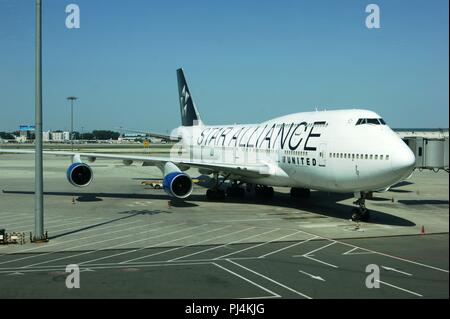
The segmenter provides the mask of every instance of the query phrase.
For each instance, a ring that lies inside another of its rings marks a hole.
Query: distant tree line
[[[5,132],[0,132],[0,138],[5,139],[14,139],[14,138],[13,134]]]

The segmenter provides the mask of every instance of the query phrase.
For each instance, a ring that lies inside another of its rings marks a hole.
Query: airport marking
[[[448,270],[433,266],[418,262],[399,257],[384,253],[379,252],[377,251],[359,247],[355,245],[339,241],[337,242],[340,243],[340,244],[365,250],[373,253],[379,255],[383,256],[402,261],[420,266],[431,269],[439,271],[446,273],[449,273],[449,270]]]
[[[96,261],[109,258],[127,253],[136,251],[138,249],[134,249],[132,250],[126,251],[121,253],[110,255],[109,255],[91,260],[78,263],[78,265],[85,264],[89,262]],[[107,248],[107,249],[98,249],[90,252],[100,252],[105,251],[108,249],[115,248],[122,246],[131,244],[137,242],[144,240],[142,239],[138,240],[124,243],[119,245],[115,245]],[[164,229],[163,228],[175,227],[185,224],[183,223],[180,224],[170,225],[165,226],[155,229],[148,230],[148,232]],[[80,253],[82,254],[74,255],[69,256],[71,257],[76,257],[81,255],[85,255],[88,253]],[[155,236],[154,236],[152,237],[148,237],[144,239],[147,240],[150,238],[155,238]],[[161,236],[156,236],[157,237],[163,237]]]
[[[309,256],[316,252],[324,249],[333,245],[337,243],[338,242],[334,241],[324,246],[313,250],[302,255],[300,256]],[[295,257],[299,257],[298,255],[294,255],[296,256],[292,256]]]
[[[143,256],[128,260],[129,261],[124,261],[119,263],[119,264],[128,263],[132,261],[138,260],[154,256],[181,249],[188,247],[190,247],[206,242],[219,238],[220,236],[218,237],[210,238],[203,240],[190,244],[183,246],[173,248],[159,252],[148,255]],[[227,225],[227,226],[201,233],[201,235],[203,235],[207,233],[221,230],[227,228],[231,227],[231,225]],[[229,234],[228,234],[221,236],[229,236]],[[158,247],[160,246],[155,246]]]
[[[299,272],[304,274],[308,276],[313,279],[325,282],[325,278],[324,280],[322,277],[314,275],[311,274],[301,270],[298,270]]]
[[[247,282],[265,291],[272,295],[272,296],[268,298],[280,297],[282,297],[281,296],[274,292],[262,286],[239,274],[230,270],[223,266],[213,262],[212,264],[232,274],[237,277],[242,279]],[[268,297],[264,297],[262,298],[266,298]]]
[[[200,233],[195,233],[190,235],[179,238],[178,238],[161,243],[158,243],[158,246],[154,245],[143,247],[136,250],[134,251],[139,251],[150,248],[157,248],[162,246],[160,245],[163,245],[174,242],[200,235],[198,234]],[[131,259],[124,261],[118,263],[120,264],[125,264],[133,261],[142,259],[155,255],[161,254],[167,252],[167,250],[164,250],[164,251],[144,256],[142,256]],[[201,235],[212,232],[222,229],[227,227],[220,227],[222,228],[210,230],[199,234],[201,234]],[[205,224],[201,226],[208,226],[208,224]]]
[[[257,272],[229,259],[225,259],[229,262],[248,271],[257,275],[263,278],[280,286],[290,291],[307,299],[312,299],[311,297],[285,285],[279,282],[264,275]]]
[[[406,289],[402,288],[386,282],[378,280],[375,280],[380,283],[391,287],[408,293],[419,297],[423,297],[424,296],[420,294]]]
[[[113,254],[115,255],[110,255],[103,257],[92,260],[86,261],[79,264],[89,263],[88,262],[98,261],[98,260],[110,258],[126,254],[129,252],[121,252],[123,253]],[[242,230],[235,232],[220,236],[211,239],[207,239],[209,240],[216,239],[222,237],[228,236],[232,234],[242,232]],[[135,249],[130,252],[133,252],[138,251],[138,249]],[[188,245],[181,247],[176,247],[179,248],[183,248],[188,246],[190,245]],[[160,262],[162,261],[157,261]]]
[[[0,262],[0,266],[2,264],[9,263],[17,261],[24,260],[41,256],[46,255],[52,254],[65,251],[71,251],[67,249],[64,249],[60,251],[54,251],[38,254],[36,254],[16,259]],[[66,244],[69,242],[77,241],[81,240],[78,238],[64,242],[51,244],[50,244],[46,246],[41,246],[28,249],[21,251],[28,251],[35,250],[41,248],[45,248],[50,246],[53,245],[53,246],[61,244]],[[99,243],[100,242],[93,242],[79,246],[71,247],[71,249]],[[105,234],[101,233],[103,234],[99,234],[92,236],[85,237],[82,239],[94,238],[99,236],[103,236]],[[111,234],[124,231],[123,229],[119,229],[119,230],[111,232],[108,232],[108,234]],[[147,225],[142,225],[134,227],[128,228],[125,230],[132,229],[133,229],[144,226],[149,226]],[[114,226],[110,226],[103,228],[103,229],[121,226],[124,226],[122,225],[112,225]],[[127,224],[130,224],[135,223],[140,221],[135,221],[133,222]],[[0,255],[0,256],[9,255],[7,254],[2,254],[4,255]],[[97,231],[101,229],[96,229]],[[102,242],[104,241],[99,241]]]
[[[357,247],[355,247],[350,250],[343,253],[341,254],[344,255],[358,255],[369,254],[373,254],[373,252],[368,251],[364,249]],[[364,250],[360,252],[353,252],[357,250]]]
[[[315,261],[334,268],[339,268],[338,266],[328,263],[318,259],[312,257],[307,255],[305,255],[301,256],[311,260]]]
[[[193,229],[204,226],[203,225],[180,230],[155,236],[153,236],[138,240],[132,242],[128,242],[120,244],[107,247],[108,248],[84,252],[79,254],[67,256],[63,257],[34,264],[25,266],[21,268],[28,268],[33,266],[51,262],[64,259],[76,257],[100,251],[102,250],[115,248],[130,244],[131,243],[137,242],[150,239],[161,237],[171,234],[187,230],[188,229]],[[148,229],[140,232],[127,235],[119,237],[112,238],[98,242],[85,244],[80,246],[74,247],[77,248],[109,241],[124,238],[138,234],[141,234],[162,229],[160,228],[154,228],[152,229]],[[148,225],[141,225],[134,228],[137,228]],[[62,251],[68,251],[67,249]],[[166,226],[169,227],[171,226]]]
[[[233,220],[222,220],[212,221],[210,222],[217,223],[222,223],[237,222],[241,222],[258,221],[268,221],[279,220],[283,220],[280,218],[269,218],[267,219],[251,219]]]
[[[60,224],[52,225],[52,223],[59,222],[59,224],[62,220],[57,219],[59,220],[55,220],[47,221],[46,223],[50,232],[51,230],[52,232],[51,228],[56,227],[62,227],[68,225],[84,223],[86,221],[80,220],[72,220],[72,221],[68,223],[67,221],[71,219],[65,219],[63,224]],[[34,224],[23,224],[25,225],[15,226],[13,227],[21,228],[30,227],[34,227]]]
[[[301,232],[302,231],[297,231],[297,232],[280,237],[277,238],[269,241],[252,246],[239,250],[235,252],[228,253],[228,254],[217,257],[212,260],[214,260],[221,259],[225,257],[239,253],[245,251],[259,247],[269,244],[282,239],[295,235]],[[278,230],[280,230],[280,228],[275,229]]]
[[[245,240],[263,235],[270,233],[275,231],[276,230],[271,230],[260,234],[256,234],[239,240],[228,243],[221,245],[213,247],[197,252],[193,253],[183,256],[179,257],[169,260],[169,262],[171,262],[177,260],[194,255],[199,254],[204,252],[213,250],[233,244],[244,241]]]
[[[264,258],[270,255],[277,253],[302,244],[318,238],[320,237],[318,236],[314,236],[306,240],[299,242],[293,244],[271,252],[257,257],[258,258]]]
[[[175,266],[198,265],[209,265],[213,262],[184,262],[182,263],[157,263],[153,264],[147,263],[139,264],[141,263],[135,264],[131,264],[125,266],[129,267],[139,267],[143,268],[148,267],[158,267]],[[20,268],[20,272],[26,274],[26,273],[41,272],[53,272],[60,271],[65,272],[66,266],[68,265],[61,265],[59,266],[45,266],[51,268],[21,269]],[[80,268],[80,272],[88,268],[95,271],[96,270],[124,269],[123,265],[113,264],[115,265],[95,266],[90,265],[90,266],[86,268]],[[7,275],[18,271],[14,270],[0,270],[0,274],[5,274]]]
[[[391,271],[403,274],[407,276],[412,276],[412,274],[398,270],[394,268],[385,266],[382,266],[380,267],[388,271]]]

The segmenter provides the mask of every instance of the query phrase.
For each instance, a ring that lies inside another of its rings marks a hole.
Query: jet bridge
[[[416,136],[414,137],[404,137],[403,139],[405,142],[411,149],[415,155],[416,159],[416,163],[415,168],[420,170],[425,169],[429,169],[435,171],[444,170],[449,172],[449,137],[437,138],[432,138],[420,137]]]

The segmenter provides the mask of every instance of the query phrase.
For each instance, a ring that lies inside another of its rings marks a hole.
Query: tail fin
[[[182,126],[193,126],[200,125],[202,122],[199,114],[193,100],[184,76],[183,69],[179,68],[177,71],[178,86],[180,103],[181,116],[182,122]]]

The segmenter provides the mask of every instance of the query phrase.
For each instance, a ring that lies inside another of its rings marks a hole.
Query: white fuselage
[[[178,154],[199,162],[212,163],[222,163],[236,165],[267,165],[271,172],[263,177],[240,176],[239,180],[243,182],[272,186],[297,187],[336,192],[354,192],[382,190],[408,177],[413,171],[415,160],[414,155],[406,144],[382,121],[380,116],[370,110],[341,110],[298,113],[274,119],[260,124],[242,125],[179,127],[176,133],[182,135],[181,149]]]

